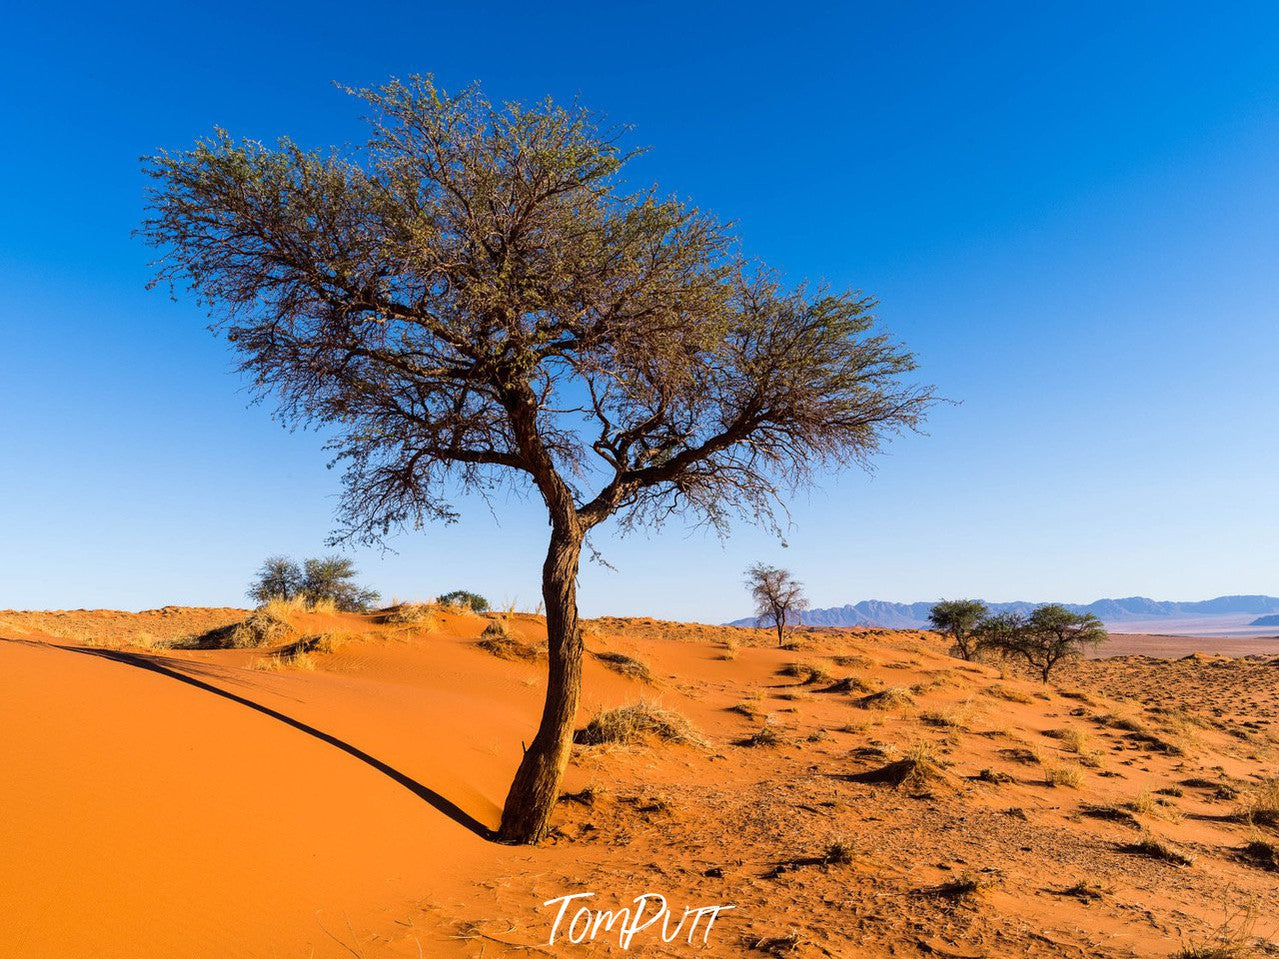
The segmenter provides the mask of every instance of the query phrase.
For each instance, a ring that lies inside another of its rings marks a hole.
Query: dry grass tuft
[[[1241,851],[1244,858],[1250,862],[1263,868],[1273,871],[1279,871],[1279,844],[1258,837],[1253,839],[1243,847]]]
[[[877,769],[848,776],[850,781],[871,784],[887,784],[895,788],[906,786],[913,788],[921,788],[931,783],[945,780],[948,775],[927,744],[920,742],[903,758],[892,761]]]
[[[656,704],[642,700],[636,704],[598,712],[585,727],[574,734],[574,741],[581,745],[599,745],[611,743],[626,745],[640,743],[652,739],[679,744],[704,745],[704,739],[689,721],[679,714]]]
[[[1082,880],[1073,885],[1057,892],[1058,895],[1073,897],[1085,902],[1100,901],[1113,892],[1110,887]]]
[[[866,669],[872,668],[877,665],[876,661],[863,655],[857,654],[845,654],[833,656],[833,662],[838,666],[851,668]]]
[[[654,678],[648,666],[639,659],[617,652],[592,653],[605,667],[621,675],[649,684],[654,683]]]
[[[439,623],[437,610],[433,603],[403,603],[384,611],[377,620],[385,625],[409,627],[417,630],[432,631],[438,628]]]
[[[252,669],[262,671],[278,671],[286,669],[296,669],[308,671],[312,671],[316,668],[314,660],[308,652],[297,649],[259,658],[250,663]]]
[[[1150,833],[1144,833],[1137,842],[1123,847],[1124,851],[1171,863],[1175,865],[1187,866],[1193,864],[1193,857],[1181,851]]]
[[[1001,699],[1005,701],[1021,703],[1028,703],[1032,700],[1030,696],[1020,691],[996,683],[982,689],[982,693],[993,698]]]
[[[1273,777],[1265,780],[1248,791],[1238,816],[1256,825],[1279,827],[1279,777]]]
[[[785,736],[777,724],[766,720],[759,730],[738,744],[747,747],[767,747],[774,748],[786,744]]]
[[[876,684],[856,676],[847,676],[818,691],[825,693],[870,693],[876,690]]]
[[[1048,766],[1044,768],[1044,779],[1046,784],[1051,787],[1065,787],[1077,789],[1083,785],[1083,772],[1080,766],[1072,764]]]
[[[547,655],[545,649],[522,641],[511,634],[504,620],[496,618],[487,625],[476,645],[497,657],[505,660],[531,662],[543,659]]]
[[[825,668],[819,664],[808,662],[793,662],[784,666],[778,671],[779,675],[800,679],[801,683],[805,685],[821,683],[831,683],[833,678]]]
[[[855,853],[855,845],[851,839],[844,836],[833,838],[828,844],[822,858],[824,863],[828,865],[845,865],[853,862]]]
[[[256,648],[278,642],[293,634],[293,628],[281,613],[280,607],[289,605],[279,600],[274,600],[264,606],[256,610],[243,622],[232,627],[225,636],[226,644],[233,648]]]
[[[969,872],[965,872],[953,880],[921,890],[917,894],[931,898],[939,898],[957,902],[962,902],[976,897],[996,883],[995,874]]]
[[[887,710],[904,710],[914,706],[915,701],[908,691],[901,687],[893,687],[866,696],[856,702],[860,707],[868,709]]]

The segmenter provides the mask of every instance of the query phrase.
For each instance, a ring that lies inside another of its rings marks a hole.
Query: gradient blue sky
[[[0,608],[242,603],[245,582],[266,553],[321,553],[338,484],[315,435],[286,433],[248,399],[196,305],[145,291],[148,251],[129,235],[142,213],[141,154],[186,146],[217,124],[266,141],[286,132],[312,145],[360,139],[357,106],[332,87],[431,71],[449,88],[480,78],[493,98],[580,97],[654,148],[632,172],[738,222],[745,249],[798,279],[822,278],[879,295],[883,320],[920,355],[924,377],[962,405],[937,409],[925,435],[897,441],[872,475],[843,474],[797,502],[787,548],[747,527],[727,542],[683,529],[598,543],[617,572],[588,565],[581,578],[582,611],[723,621],[747,610],[740,571],[756,559],[791,566],[820,607],[871,597],[902,601],[971,594],[987,598],[1083,601],[1122,594],[1193,600],[1231,592],[1279,592],[1279,429],[1279,8],[1273,4],[1085,3],[871,4],[344,4],[10,4],[0,54],[6,105],[0,131],[0,330]],[[532,608],[546,531],[537,504],[519,500],[469,508],[463,524],[396,538],[397,554],[356,553],[366,579],[387,594],[416,599],[461,586]]]

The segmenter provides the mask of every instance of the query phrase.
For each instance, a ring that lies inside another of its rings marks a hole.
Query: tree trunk
[[[534,739],[526,750],[505,801],[499,835],[503,842],[525,844],[538,843],[546,834],[558,797],[562,776],[570,758],[575,721],[580,697],[583,647],[578,622],[576,587],[582,541],[581,532],[556,526],[543,569],[543,589],[548,636],[548,682],[542,718]]]

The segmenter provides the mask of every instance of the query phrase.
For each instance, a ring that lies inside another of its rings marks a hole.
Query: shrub
[[[1079,789],[1083,782],[1083,776],[1082,769],[1076,765],[1063,765],[1061,766],[1049,766],[1044,769],[1045,782],[1048,786],[1055,787],[1061,786]]]
[[[224,634],[225,642],[219,644],[235,648],[255,648],[281,641],[293,633],[292,627],[273,604],[268,605],[255,611],[241,623],[233,626]]]
[[[916,788],[925,786],[931,782],[943,780],[947,775],[927,744],[920,742],[905,757],[892,761],[877,769],[849,776],[850,781],[872,784],[887,784],[897,789],[904,785]]]
[[[914,706],[914,700],[906,689],[899,687],[891,687],[891,688],[865,696],[857,702],[862,708],[884,710],[906,709]]]
[[[488,612],[491,607],[486,598],[476,593],[464,590],[454,590],[440,596],[437,601],[440,605],[466,608],[477,613]]]
[[[1149,833],[1145,833],[1138,842],[1123,847],[1126,851],[1178,865],[1190,865],[1194,861],[1190,855],[1180,851]]]
[[[1243,847],[1242,853],[1245,858],[1255,864],[1272,871],[1279,871],[1279,845],[1273,842],[1259,838],[1255,838]]]
[[[394,625],[405,626],[425,630],[431,630],[437,627],[437,621],[435,609],[431,604],[423,603],[402,603],[386,611],[380,618],[381,622],[388,625]]]
[[[784,744],[785,738],[777,725],[766,720],[759,730],[746,739],[740,742],[739,745],[750,747],[777,747]]]
[[[618,652],[604,652],[593,654],[605,667],[624,676],[649,684],[653,682],[654,678],[648,666],[640,660]]]
[[[544,658],[547,651],[542,647],[527,643],[511,635],[504,621],[496,618],[488,624],[477,643],[479,647],[502,659],[531,662]]]
[[[779,675],[800,679],[802,684],[829,683],[832,678],[825,668],[818,664],[807,662],[793,662],[782,667],[779,671]]]
[[[870,693],[875,691],[875,685],[857,676],[849,676],[840,679],[819,691],[826,693]]]
[[[612,743],[625,745],[643,742],[651,738],[678,744],[699,745],[703,743],[701,735],[687,719],[675,712],[653,703],[642,700],[636,704],[598,712],[585,727],[574,734],[574,742],[583,745],[598,745]]]
[[[1249,792],[1241,812],[1243,817],[1252,823],[1274,827],[1279,826],[1279,777],[1272,777],[1264,781]]]

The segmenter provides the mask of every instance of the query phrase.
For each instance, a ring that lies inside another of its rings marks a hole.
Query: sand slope
[[[585,890],[615,909],[646,890],[664,893],[675,907],[733,903],[705,945],[637,936],[627,955],[812,955],[1169,956],[1189,937],[1207,937],[1246,898],[1263,915],[1251,934],[1275,936],[1279,877],[1240,856],[1248,838],[1267,833],[1235,817],[1251,788],[1278,769],[1279,669],[1257,662],[1159,664],[1143,659],[1082,664],[1053,689],[949,658],[935,636],[883,631],[805,631],[799,651],[771,649],[766,633],[642,620],[600,620],[587,625],[587,648],[639,657],[655,675],[651,685],[615,673],[588,656],[584,713],[645,698],[679,711],[703,733],[705,748],[665,745],[579,747],[566,787],[582,797],[562,803],[553,840],[537,849],[503,847],[485,839],[541,705],[541,665],[501,660],[475,647],[487,618],[445,613],[428,629],[381,625],[368,617],[296,613],[296,635],[341,638],[309,656],[314,669],[269,669],[271,650],[164,650],[156,646],[243,617],[243,612],[173,611],[133,626],[119,614],[0,614],[0,764],[0,956],[47,957],[384,956],[623,955],[615,937],[545,949],[553,917],[544,900]],[[911,754],[936,763],[937,777],[896,787],[862,779]],[[1193,865],[1177,866],[1128,851],[1144,830],[1191,854]],[[893,688],[910,698],[888,709],[868,708],[864,696]],[[542,636],[538,619],[515,616],[510,628],[532,643]],[[1046,784],[1049,769],[1076,770],[1078,787]],[[817,666],[827,676],[782,675],[796,661]],[[748,744],[764,725],[779,732],[778,745]],[[851,676],[864,690],[822,691]],[[973,896],[952,889],[957,876],[979,887]],[[1082,881],[1097,886],[1095,899],[1069,889]],[[849,861],[825,861],[837,841]]]

